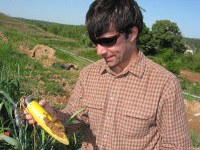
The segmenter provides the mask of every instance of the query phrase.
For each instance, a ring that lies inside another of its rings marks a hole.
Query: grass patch
[[[53,68],[48,68],[43,66],[43,65],[36,61],[20,53],[13,48],[8,44],[6,44],[0,43],[0,54],[1,52],[0,59],[1,65],[3,69],[7,71],[6,72],[2,72],[2,74],[7,74],[12,78],[16,78],[20,83],[22,87],[24,94],[39,94],[43,93],[50,94],[55,94],[55,95],[63,93],[62,86],[59,82],[59,81],[54,79],[54,76],[57,75],[66,78],[66,82],[68,79],[72,79],[68,81],[74,84],[75,80],[77,80],[77,75],[72,75],[70,74],[72,73],[64,71],[66,72],[63,74],[63,70],[61,70]]]
[[[200,140],[199,136],[195,133],[193,133],[195,132],[191,133],[190,137],[191,137],[193,147],[198,147],[199,149],[200,145]]]
[[[200,97],[200,83],[195,83],[185,79],[181,79],[181,83],[182,89],[183,91],[189,93]]]
[[[75,55],[75,54],[73,55],[69,53],[70,52],[66,50],[66,52],[63,50],[61,50],[57,48],[55,49],[56,51],[56,57],[68,63],[73,63],[71,64],[77,65],[81,68],[78,69],[81,69],[90,64],[91,62],[85,60],[79,57],[79,55]]]
[[[96,54],[96,50],[94,49],[91,50],[91,49],[87,50],[84,50],[79,52],[79,55],[88,59],[93,60],[91,61],[96,61],[102,58],[100,57],[102,56],[100,56]]]

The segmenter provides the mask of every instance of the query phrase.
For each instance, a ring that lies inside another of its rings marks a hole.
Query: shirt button
[[[111,100],[113,100],[113,97],[110,97]]]

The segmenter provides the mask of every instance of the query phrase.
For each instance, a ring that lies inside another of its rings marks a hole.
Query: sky
[[[29,19],[34,19],[38,20],[54,22],[58,23],[67,24],[79,25],[85,23],[85,15],[89,7],[93,0],[0,0],[0,12],[13,17],[19,17]],[[162,20],[167,19],[171,21],[176,23],[182,33],[183,37],[196,38],[200,38],[200,0],[136,0],[141,8],[142,7],[146,11],[143,11],[144,21],[147,27],[151,28],[154,23],[158,20]]]

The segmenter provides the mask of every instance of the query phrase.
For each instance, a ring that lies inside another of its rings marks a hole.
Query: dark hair
[[[113,29],[117,31],[117,32],[121,32],[125,33],[125,37],[127,38],[127,37],[131,32],[132,27],[136,26],[138,29],[138,33],[142,33],[143,21],[143,16],[140,9],[136,1],[132,0],[95,0],[90,6],[88,11],[86,15],[86,25],[90,39],[93,40],[107,32]]]

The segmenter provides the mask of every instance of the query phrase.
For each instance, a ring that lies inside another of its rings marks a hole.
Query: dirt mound
[[[37,45],[33,48],[32,53],[32,57],[39,59],[45,58],[50,59],[54,58],[55,57],[55,53],[54,49],[51,48],[47,46],[41,45]]]
[[[182,77],[194,82],[199,82],[200,84],[200,73],[194,73],[189,71],[183,70],[181,70],[180,74]]]
[[[0,40],[1,40],[6,43],[8,42],[8,39],[4,33],[0,32]]]
[[[55,63],[57,59],[55,55],[55,51],[54,49],[44,45],[38,45],[40,44],[36,45],[32,50],[28,50],[30,49],[26,48],[26,45],[21,45],[19,46],[19,50],[24,54],[26,54],[28,56],[38,60],[45,66],[50,66],[54,63]]]
[[[42,64],[46,66],[50,66],[54,63],[56,59],[55,55],[55,51],[54,49],[47,46],[41,45],[37,45],[30,51],[32,52],[32,56],[31,57],[38,59],[42,62]]]

